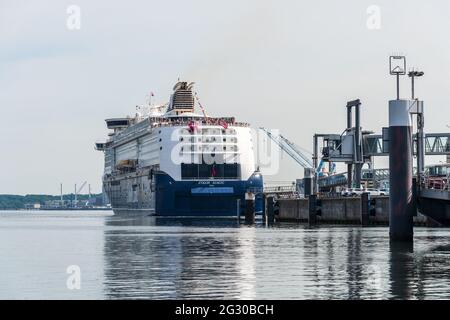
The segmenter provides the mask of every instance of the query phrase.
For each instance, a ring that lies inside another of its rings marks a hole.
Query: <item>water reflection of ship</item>
[[[129,218],[115,216],[106,221],[104,248],[105,271],[104,282],[105,298],[133,298],[174,299],[203,297],[214,298],[228,298],[253,297],[253,284],[255,280],[253,256],[253,247],[248,245],[251,241],[247,241],[250,235],[245,231],[245,237],[241,237],[243,228],[236,228],[236,220],[212,221],[184,219],[168,219],[144,216]]]
[[[329,228],[310,230],[296,229],[294,233],[281,229],[262,229],[237,225],[235,220],[224,221],[199,219],[172,219],[140,216],[134,217],[112,216],[107,218],[104,236],[104,293],[106,298],[135,298],[172,299],[203,298],[234,299],[287,298],[318,299],[405,299],[446,298],[445,294],[450,291],[450,270],[448,263],[450,249],[431,234],[416,235],[417,246],[412,250],[411,246],[390,245],[385,228]]]

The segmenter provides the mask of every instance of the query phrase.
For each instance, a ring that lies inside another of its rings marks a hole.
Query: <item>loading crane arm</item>
[[[273,141],[285,152],[295,161],[301,166],[305,168],[312,168],[313,164],[311,160],[300,150],[300,148],[280,134],[276,135],[272,134],[267,128],[261,127],[260,129]]]

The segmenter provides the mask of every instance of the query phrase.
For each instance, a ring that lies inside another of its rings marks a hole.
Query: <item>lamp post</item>
[[[415,70],[408,72],[408,75],[411,79],[411,90],[412,100],[416,99],[415,98],[414,95],[414,81],[415,77],[420,77],[424,75],[424,72],[420,71],[413,71]]]

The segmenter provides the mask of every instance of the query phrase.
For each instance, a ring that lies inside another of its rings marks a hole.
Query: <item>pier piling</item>
[[[370,213],[370,194],[366,192],[363,192],[361,196],[361,226],[367,226],[369,225]]]
[[[274,221],[274,204],[275,204],[273,195],[266,198],[266,202],[265,209],[266,207],[265,214],[265,219],[267,223],[273,223]]]
[[[391,100],[389,103],[389,160],[390,176],[389,180],[390,186],[390,213],[389,217],[390,237],[391,241],[413,241],[413,224],[414,206],[412,178],[413,167],[412,158],[412,127],[410,113],[410,108],[415,102],[411,100]]]
[[[314,195],[309,195],[309,204],[308,221],[308,225],[315,225],[317,221],[317,210],[316,206],[317,202],[317,195],[313,194]]]
[[[252,192],[246,192],[245,197],[246,206],[245,215],[245,222],[248,223],[254,223],[255,221],[255,194]]]
[[[303,178],[304,184],[304,193],[305,197],[307,197],[315,192],[314,187],[314,169],[312,168],[304,168],[304,180]]]

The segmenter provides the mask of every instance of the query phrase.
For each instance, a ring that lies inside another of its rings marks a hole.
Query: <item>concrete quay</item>
[[[278,209],[275,215],[275,221],[287,221],[314,224],[341,224],[364,225],[389,225],[389,196],[379,196],[370,198],[369,203],[361,200],[361,197],[333,197],[317,198],[315,205],[310,205],[310,198],[292,199],[277,199]],[[414,218],[414,225],[433,225],[432,221],[424,215],[418,213]]]

